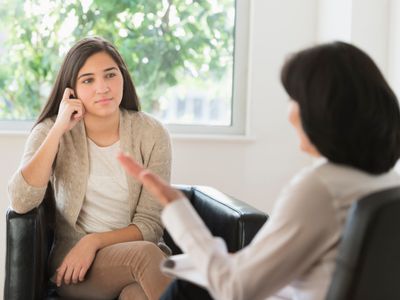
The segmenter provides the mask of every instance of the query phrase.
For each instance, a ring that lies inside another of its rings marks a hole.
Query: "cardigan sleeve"
[[[19,167],[10,180],[8,184],[8,193],[10,200],[12,209],[21,214],[26,213],[36,207],[40,204],[46,192],[47,184],[42,187],[36,187],[29,184],[22,175],[21,170],[24,165],[29,162],[42,144],[53,124],[51,120],[47,119],[33,128],[27,140],[21,162]]]
[[[137,226],[141,232],[144,240],[155,242],[159,241],[163,233],[163,226],[160,218],[162,207],[158,201],[145,189],[142,186],[136,210],[130,223]],[[152,133],[154,138],[151,146],[146,142],[146,150],[142,149],[143,153],[146,157],[144,161],[144,166],[159,176],[166,181],[170,183],[171,165],[171,147],[170,138],[168,132],[161,124],[157,124]]]

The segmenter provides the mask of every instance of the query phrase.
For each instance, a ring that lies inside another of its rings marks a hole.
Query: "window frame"
[[[209,135],[213,136],[218,135],[243,136],[247,134],[246,121],[247,117],[248,79],[248,71],[250,20],[250,1],[246,0],[235,0],[235,7],[234,43],[233,64],[232,92],[231,117],[231,125],[224,126],[222,125],[201,125],[179,124],[164,124],[173,135]],[[33,120],[28,121],[24,120],[0,120],[0,134],[14,132],[20,133],[25,132],[29,132],[34,124]]]

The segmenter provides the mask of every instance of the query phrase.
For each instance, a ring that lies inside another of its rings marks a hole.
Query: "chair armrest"
[[[46,277],[48,251],[49,247],[48,242],[48,231],[46,223],[45,208],[41,205],[25,214],[19,214],[9,209],[6,216],[6,248],[6,274],[4,292],[4,299],[11,300],[18,300],[43,299],[46,287]]]
[[[176,185],[175,187],[182,191],[191,202],[193,206],[213,235],[221,237],[225,240],[229,252],[235,252],[249,244],[258,231],[268,219],[268,215],[255,208],[250,205],[225,194],[211,187],[199,186],[194,186]],[[165,229],[164,239],[175,255],[182,252],[174,243]]]

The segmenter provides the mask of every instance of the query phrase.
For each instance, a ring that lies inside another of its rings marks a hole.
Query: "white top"
[[[128,226],[130,224],[129,207],[129,195],[128,184],[126,174],[116,158],[120,148],[120,143],[119,141],[110,146],[104,147],[100,147],[88,138],[89,161],[90,169],[85,198],[76,224],[81,227],[87,233],[111,231]]]
[[[273,299],[311,300],[324,299],[334,270],[338,247],[348,211],[352,203],[371,192],[399,185],[400,177],[394,171],[378,176],[371,175],[352,168],[341,166],[321,160],[316,164],[300,172],[283,191],[268,221],[257,234],[249,246],[234,254],[228,254],[223,240],[212,236],[187,200],[181,199],[169,204],[162,213],[162,219],[173,239],[188,256],[201,278],[205,278],[205,283],[212,296],[216,299],[225,300],[238,299],[242,300]],[[185,274],[179,277],[185,278]]]

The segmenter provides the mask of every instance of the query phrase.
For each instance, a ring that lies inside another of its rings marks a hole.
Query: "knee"
[[[151,242],[145,241],[136,241],[128,244],[131,244],[126,246],[129,246],[129,250],[131,261],[131,265],[136,266],[144,266],[156,264],[158,268],[159,264],[164,257],[164,254],[158,246]]]
[[[118,300],[133,300],[131,299],[140,300],[146,300],[148,299],[146,295],[141,287],[138,283],[134,283],[129,285],[124,288],[123,289],[120,294]]]
[[[147,257],[153,258],[157,258],[158,257],[162,258],[164,255],[160,248],[155,244],[151,242],[145,241],[140,241],[136,242],[138,243],[137,245],[139,252]]]

